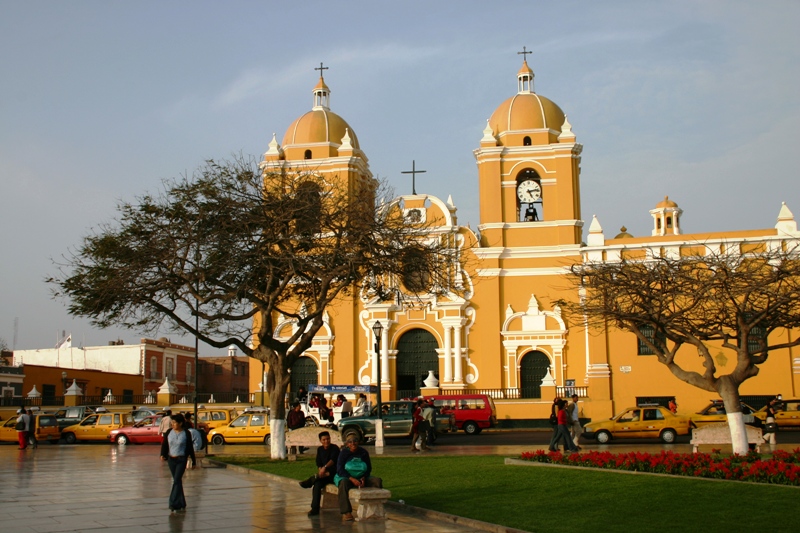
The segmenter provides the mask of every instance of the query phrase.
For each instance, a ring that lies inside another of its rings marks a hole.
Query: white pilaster
[[[384,330],[384,333],[381,338],[381,377],[382,385],[388,386],[390,385],[389,378],[389,358],[388,349],[389,341],[388,328]]]
[[[452,326],[444,325],[444,377],[443,381],[446,383],[450,383],[453,381],[452,364],[451,334],[452,330]]]
[[[463,382],[462,365],[461,342],[461,335],[462,327],[458,324],[454,329],[455,344],[454,349],[454,382],[460,383]]]

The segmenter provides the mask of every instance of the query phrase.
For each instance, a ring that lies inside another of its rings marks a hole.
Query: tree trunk
[[[270,450],[272,459],[286,459],[286,447],[285,443],[286,431],[286,424],[285,395],[287,387],[287,383],[278,378],[274,387],[269,391],[270,403],[270,425],[271,445]]]
[[[729,427],[731,435],[731,441],[734,455],[746,455],[749,450],[748,439],[741,409],[740,398],[737,386],[726,379],[729,376],[724,376],[719,381],[718,391],[724,403]]]

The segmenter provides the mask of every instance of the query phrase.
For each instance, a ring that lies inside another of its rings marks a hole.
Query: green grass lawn
[[[403,500],[408,504],[534,532],[569,531],[659,531],[677,529],[683,531],[727,532],[765,530],[772,532],[797,531],[798,512],[800,508],[800,489],[776,486],[663,477],[642,474],[636,475],[589,471],[566,468],[514,466],[503,464],[504,458],[497,456],[475,456],[439,457],[431,455],[411,458],[373,457],[374,474],[384,479],[384,487],[392,491],[392,501]],[[305,479],[314,472],[313,456],[302,456],[295,462],[277,461],[261,458],[226,456],[215,459],[295,479]]]

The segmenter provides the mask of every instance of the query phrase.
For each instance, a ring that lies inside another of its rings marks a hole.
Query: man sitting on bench
[[[321,498],[325,485],[333,482],[338,458],[340,451],[337,445],[331,444],[331,437],[329,431],[324,431],[319,433],[318,437],[322,445],[317,450],[316,461],[317,473],[309,478],[299,483],[302,488],[313,488],[312,497],[311,509],[308,513],[308,517],[319,515]]]
[[[340,511],[342,515],[343,521],[353,521],[352,509],[349,499],[349,490],[355,487],[359,488],[366,487],[382,488],[382,479],[370,475],[372,470],[370,458],[368,452],[359,446],[358,436],[352,435],[347,438],[344,446],[339,455],[337,466],[337,474],[334,481],[337,485]]]

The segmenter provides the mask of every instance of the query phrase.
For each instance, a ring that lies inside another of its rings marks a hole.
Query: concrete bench
[[[377,488],[354,488],[349,491],[349,498],[353,506],[356,511],[355,516],[359,521],[364,520],[386,520],[384,505],[392,495],[389,490]],[[325,486],[325,490],[321,505],[322,509],[338,509],[338,487],[332,483]]]
[[[692,438],[690,442],[693,447],[693,453],[697,453],[699,445],[731,445],[731,438],[730,429],[727,423],[719,423],[715,424],[711,424],[698,428],[692,429]],[[756,451],[760,453],[760,446],[763,442],[762,429],[745,425],[749,445],[754,443]]]

